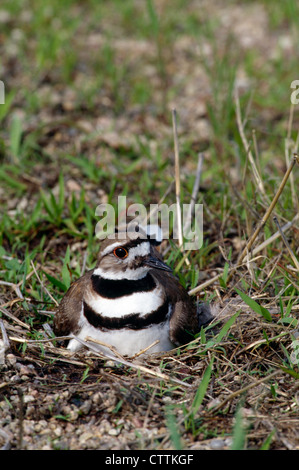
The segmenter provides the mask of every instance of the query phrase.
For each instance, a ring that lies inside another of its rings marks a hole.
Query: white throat
[[[126,270],[117,272],[112,270],[104,270],[99,267],[94,270],[93,274],[101,277],[105,279],[116,280],[121,280],[125,279],[130,280],[138,280],[144,278],[147,274],[149,270],[149,268],[142,267],[135,269],[131,269],[127,268]]]

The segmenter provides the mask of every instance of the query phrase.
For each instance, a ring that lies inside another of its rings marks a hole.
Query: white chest
[[[96,340],[112,346],[122,355],[127,356],[132,356],[147,348],[157,340],[160,341],[148,350],[149,353],[164,351],[169,350],[174,348],[174,345],[170,342],[169,335],[169,325],[165,323],[165,324],[154,325],[150,327],[139,330],[134,330],[124,329],[117,331],[102,331],[95,328],[90,325],[85,325],[77,336],[84,341],[89,336]],[[74,352],[81,348],[81,344],[74,338],[69,342],[68,349]],[[100,351],[112,353],[114,352],[108,347],[102,346],[98,346],[93,343],[93,347],[97,346]]]
[[[154,324],[142,329],[134,330],[127,328],[108,330],[102,330],[94,327],[88,323],[81,310],[81,320],[80,318],[81,330],[77,336],[84,341],[89,336],[96,340],[112,346],[122,355],[132,356],[152,345],[155,341],[159,342],[148,350],[149,353],[164,351],[175,348],[174,347],[169,338],[169,319],[162,323]],[[75,352],[83,346],[74,338],[69,342],[68,349]],[[112,353],[110,349],[104,346],[98,346],[100,351]],[[93,348],[95,345],[93,342]]]
[[[155,289],[149,292],[138,292],[130,295],[112,299],[102,297],[96,294],[86,298],[88,305],[96,312],[108,318],[118,318],[135,313],[142,316],[154,311],[162,304],[163,301],[161,289],[158,285]]]

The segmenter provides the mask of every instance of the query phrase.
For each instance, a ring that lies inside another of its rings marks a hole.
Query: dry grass
[[[289,82],[296,77],[298,62],[295,1],[268,6],[268,2],[237,3],[203,2],[201,9],[194,0],[187,9],[177,0],[177,9],[168,12],[167,2],[147,2],[147,8],[130,0],[118,3],[117,12],[112,2],[71,2],[67,10],[53,0],[49,9],[34,1],[34,22],[31,4],[25,2],[19,19],[8,1],[0,12],[3,29],[0,40],[7,97],[5,108],[0,108],[1,131],[0,138],[1,177],[0,202],[3,208],[0,229],[0,327],[0,447],[14,449],[187,449],[298,449],[298,364],[295,345],[298,332],[298,166],[294,157],[298,149],[298,112],[289,102]],[[201,250],[185,253],[172,241],[162,244],[163,254],[195,301],[212,303],[215,320],[189,344],[165,354],[113,359],[98,355],[90,341],[84,353],[72,355],[50,335],[53,314],[70,282],[94,265],[99,245],[94,235],[96,206],[103,201],[115,204],[117,196],[125,193],[131,202],[198,202],[204,205],[204,244]],[[140,21],[133,30],[131,17],[138,14]]]
[[[74,356],[63,348],[46,339],[47,335],[45,330],[43,340],[28,340],[28,328],[15,322],[5,323],[10,349],[4,369],[4,380],[0,389],[11,397],[14,390],[21,390],[23,395],[35,397],[32,411],[28,405],[17,399],[15,422],[21,437],[16,443],[16,436],[10,440],[14,446],[39,447],[38,438],[44,446],[44,433],[40,436],[36,433],[27,435],[24,418],[20,418],[19,409],[29,422],[33,419],[37,423],[46,419],[55,424],[63,438],[58,439],[51,427],[46,435],[54,447],[73,446],[72,433],[87,423],[91,433],[87,440],[81,443],[82,448],[137,449],[176,449],[172,429],[165,424],[168,410],[175,416],[175,428],[180,437],[181,448],[188,449],[231,448],[235,442],[234,429],[237,409],[241,409],[245,448],[296,449],[298,444],[298,373],[290,364],[288,358],[292,352],[292,340],[293,324],[287,326],[278,320],[281,316],[277,307],[277,299],[266,294],[258,296],[259,302],[271,312],[272,322],[264,320],[262,316],[252,310],[240,298],[229,295],[228,299],[217,305],[215,320],[204,336],[177,350],[144,358],[111,361],[92,350]],[[84,404],[97,394],[101,395],[101,404],[91,408],[87,415],[79,414]],[[212,361],[211,377],[202,391],[202,399],[198,403],[196,397],[203,384],[203,376]],[[103,441],[103,431],[99,432],[103,418],[111,424],[109,438]],[[65,414],[68,404],[73,404],[75,396],[80,397],[80,407],[71,413]],[[45,413],[45,409],[55,402],[55,395],[57,402],[54,409]],[[232,326],[226,331],[223,327],[229,320]],[[16,364],[14,360],[19,364],[19,376],[16,380]],[[21,343],[27,347],[20,353],[18,347]],[[295,305],[292,311],[295,316],[298,309]]]

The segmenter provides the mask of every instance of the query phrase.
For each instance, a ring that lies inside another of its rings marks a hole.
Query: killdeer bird
[[[111,346],[122,355],[132,356],[159,340],[148,352],[156,352],[169,350],[192,340],[194,334],[200,331],[201,326],[207,323],[210,319],[206,312],[199,313],[187,292],[172,273],[170,268],[163,262],[156,247],[157,239],[147,238],[142,230],[134,233],[125,234],[123,238],[107,239],[102,242],[96,267],[73,283],[63,298],[54,319],[54,333],[58,336],[73,335],[83,340],[88,336],[96,340]],[[83,346],[74,336],[68,343],[68,349],[75,352]],[[105,346],[98,347],[111,354]]]

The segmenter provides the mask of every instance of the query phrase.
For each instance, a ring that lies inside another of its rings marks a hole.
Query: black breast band
[[[126,328],[128,329],[137,330],[145,328],[150,326],[153,324],[157,324],[161,323],[165,321],[167,317],[169,306],[168,301],[165,301],[158,309],[143,316],[139,314],[130,314],[123,317],[106,317],[99,313],[97,313],[84,301],[84,314],[89,323],[96,328],[105,330]]]
[[[91,279],[93,288],[97,294],[98,294],[102,297],[113,299],[133,294],[139,292],[148,292],[153,290],[156,286],[154,278],[148,273],[144,278],[137,280],[127,280],[129,279],[114,280],[102,278],[101,276],[96,275],[92,275]]]

